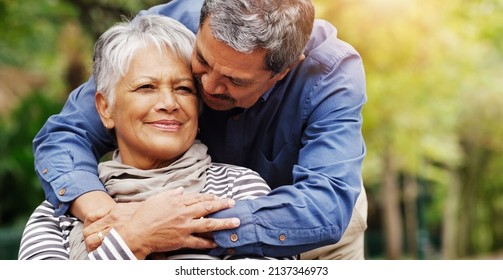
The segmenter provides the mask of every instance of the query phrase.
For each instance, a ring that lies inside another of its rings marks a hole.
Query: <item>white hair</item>
[[[94,48],[93,67],[93,75],[96,85],[97,91],[102,92],[107,98],[112,107],[115,100],[115,88],[116,84],[126,73],[132,59],[138,51],[149,46],[155,46],[161,52],[167,50],[177,55],[189,65],[193,46],[195,41],[195,35],[182,24],[175,20],[165,16],[155,15],[144,15],[137,16],[130,21],[125,21],[115,25],[102,34],[96,43]]]

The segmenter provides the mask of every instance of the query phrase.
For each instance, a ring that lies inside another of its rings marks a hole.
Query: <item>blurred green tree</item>
[[[460,258],[500,249],[501,223],[494,223],[502,211],[496,206],[501,197],[500,172],[496,172],[503,155],[495,146],[487,143],[500,142],[502,135],[497,122],[502,118],[494,112],[501,112],[501,75],[502,71],[501,32],[502,1],[496,0],[449,1],[351,0],[329,1],[315,0],[318,8],[317,17],[328,19],[339,28],[339,37],[351,43],[361,54],[366,68],[368,103],[364,109],[364,134],[369,152],[364,162],[364,182],[368,186],[372,204],[369,209],[370,218],[378,221],[368,221],[384,232],[385,259],[414,258]],[[434,240],[439,240],[441,255],[428,251]],[[474,143],[473,138],[481,139]]]

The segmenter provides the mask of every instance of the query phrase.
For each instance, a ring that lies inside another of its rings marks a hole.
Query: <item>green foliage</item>
[[[26,218],[33,210],[44,198],[43,192],[39,182],[35,175],[34,166],[34,159],[32,149],[31,142],[35,135],[50,115],[57,113],[61,109],[62,105],[61,101],[48,98],[40,92],[35,92],[20,103],[19,107],[15,109],[9,117],[4,117],[0,123],[0,158],[3,158],[0,162],[0,224],[12,224],[20,221],[25,222]]]
[[[28,0],[20,1],[0,0],[0,28],[2,35],[0,42],[0,68],[15,69],[20,72],[35,73],[45,81],[44,86],[27,95],[12,112],[0,112],[0,174],[0,226],[24,222],[32,211],[44,198],[42,189],[34,171],[33,154],[31,141],[50,115],[59,112],[68,93],[75,86],[87,79],[92,50],[92,46],[97,32],[101,33],[124,16],[131,16],[143,9],[169,1],[151,0],[136,1],[120,0],[98,0],[94,1],[84,0]],[[3,83],[30,83],[21,77],[11,82],[0,76],[0,94],[7,96],[3,90],[11,91],[8,96],[26,96],[26,90],[34,90],[29,87],[20,87],[22,91],[11,89]],[[18,102],[15,98],[6,102]]]
[[[154,0],[60,0],[70,4],[80,11],[81,11],[78,16],[80,22],[83,23],[83,27],[87,30],[93,39],[97,39],[102,33],[116,22],[121,21],[123,17],[127,18],[131,18],[140,11],[162,3],[166,3],[170,1]]]
[[[317,7],[317,16],[331,21],[339,30],[338,36],[352,44],[361,53],[366,69],[368,102],[364,108],[364,124],[363,131],[369,151],[364,163],[364,180],[380,197],[384,196],[382,178],[388,176],[384,161],[391,161],[397,172],[393,176],[404,174],[427,181],[426,189],[428,198],[424,210],[427,229],[441,238],[455,239],[453,253],[444,257],[461,257],[503,249],[501,227],[497,221],[502,219],[500,203],[503,199],[503,161],[501,111],[503,104],[503,65],[503,48],[502,31],[503,2],[499,0],[462,0],[446,1],[424,0],[343,0],[339,1],[315,0]]]
[[[38,62],[42,61],[42,57],[46,58],[54,55],[54,44],[63,23],[76,15],[76,11],[70,6],[61,1],[50,1],[28,0],[20,1],[0,0],[0,28],[2,31],[2,40],[0,40],[0,64],[17,65],[17,66],[30,65],[31,69],[38,67]]]

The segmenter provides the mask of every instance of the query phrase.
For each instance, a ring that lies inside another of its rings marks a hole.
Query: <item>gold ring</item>
[[[101,241],[105,240],[104,239],[103,234],[100,230],[98,233],[98,237],[100,240]]]

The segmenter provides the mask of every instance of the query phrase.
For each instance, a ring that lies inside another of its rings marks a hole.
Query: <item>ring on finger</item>
[[[101,241],[105,240],[104,239],[104,237],[102,231],[99,231],[98,233],[98,237],[100,240]]]

